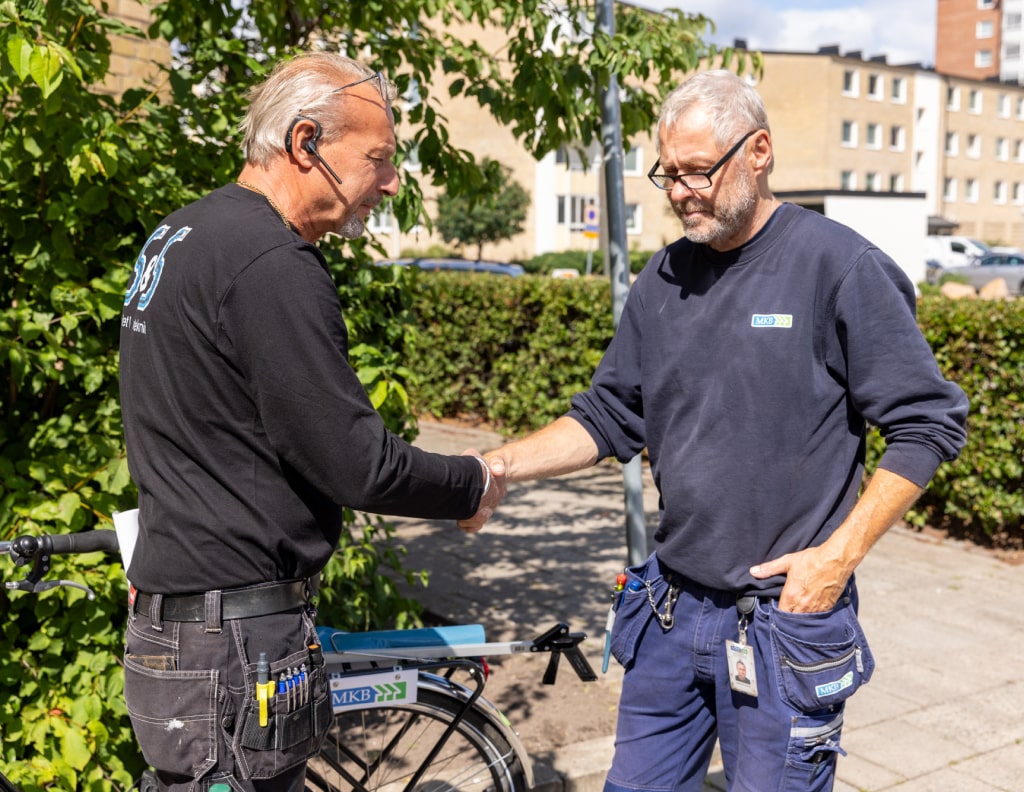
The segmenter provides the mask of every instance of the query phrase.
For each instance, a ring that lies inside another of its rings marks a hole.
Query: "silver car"
[[[971,264],[946,268],[941,272],[958,276],[977,289],[997,278],[1003,278],[1006,282],[1008,288],[1011,293],[1024,294],[1024,255],[1012,253],[993,253],[976,258]]]

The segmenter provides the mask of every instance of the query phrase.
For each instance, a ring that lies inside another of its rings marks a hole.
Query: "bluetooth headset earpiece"
[[[309,121],[313,123],[314,127],[314,132],[312,136],[302,143],[302,149],[316,158],[324,167],[340,186],[342,181],[318,151],[317,142],[320,138],[322,134],[322,128],[320,124],[317,120],[307,116],[301,115],[296,115],[288,129],[285,140],[285,148],[288,153],[292,153],[293,149],[293,131],[296,124],[301,121]]]

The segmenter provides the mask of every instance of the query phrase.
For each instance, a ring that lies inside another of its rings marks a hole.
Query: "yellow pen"
[[[257,673],[256,696],[259,708],[259,723],[260,727],[266,727],[269,721],[268,712],[269,699],[274,694],[275,688],[275,684],[269,680],[269,665],[265,653],[261,652],[257,664]]]

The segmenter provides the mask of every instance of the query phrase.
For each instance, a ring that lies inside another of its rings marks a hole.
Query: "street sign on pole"
[[[587,208],[585,212],[584,237],[590,239],[598,239],[600,231],[598,210],[592,205]]]

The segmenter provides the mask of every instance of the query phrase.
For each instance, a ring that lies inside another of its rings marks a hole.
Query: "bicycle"
[[[522,792],[534,786],[532,764],[513,726],[495,705],[482,696],[487,677],[486,656],[544,652],[551,654],[542,681],[554,685],[560,658],[564,655],[579,678],[585,682],[598,679],[579,646],[587,636],[560,622],[531,641],[487,642],[482,625],[461,625],[350,633],[323,626],[317,628],[330,687],[334,719],[319,754],[309,761],[306,788],[309,792],[448,792],[471,789],[498,792]],[[84,590],[91,600],[96,595],[84,585],[70,580],[44,580],[50,569],[52,556],[101,551],[116,554],[119,550],[116,531],[103,529],[71,534],[26,535],[0,542],[0,555],[9,555],[17,567],[31,565],[23,580],[5,582],[5,588],[38,594],[64,585]],[[0,790],[7,790],[9,783],[0,773]]]

